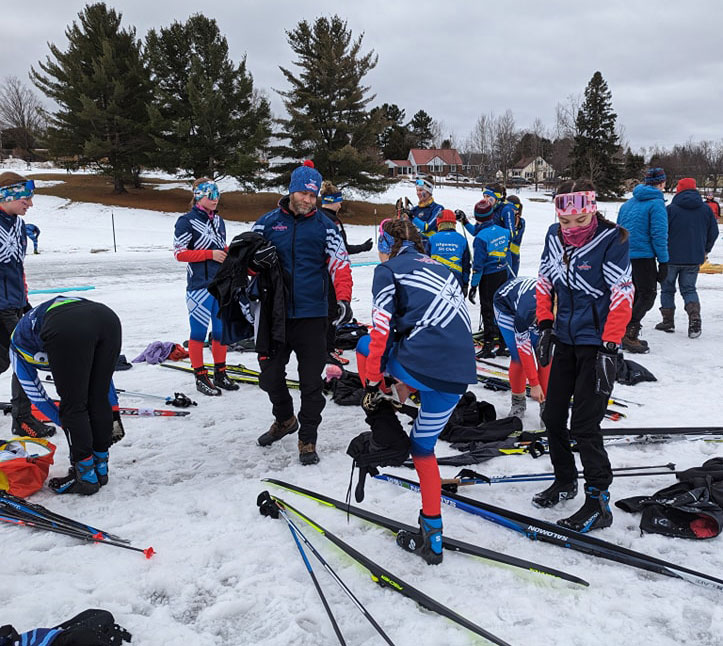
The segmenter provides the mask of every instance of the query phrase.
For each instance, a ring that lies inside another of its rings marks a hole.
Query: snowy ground
[[[53,625],[88,607],[108,608],[141,646],[310,645],[337,643],[284,521],[259,517],[255,503],[264,477],[275,477],[343,499],[349,476],[348,441],[366,428],[359,410],[328,403],[320,430],[318,467],[300,467],[294,437],[264,450],[254,440],[273,422],[267,396],[252,385],[214,399],[196,395],[189,375],[142,364],[115,376],[118,387],[165,395],[182,390],[200,402],[188,418],[127,419],[127,438],[112,449],[110,483],[93,497],[55,496],[45,489],[32,497],[34,501],[156,549],[154,559],[102,545],[89,545],[61,536],[13,527],[0,527],[0,544],[4,546],[2,623],[12,623],[20,630]],[[293,495],[275,492],[401,577],[512,644],[579,645],[630,643],[713,646],[723,635],[722,592],[651,574],[541,543],[451,509],[443,510],[446,534],[573,573],[591,581],[587,590],[450,552],[434,569],[397,548],[390,534]],[[184,265],[174,261],[170,248],[176,215],[68,202],[40,195],[25,219],[41,226],[40,255],[26,257],[29,289],[95,285],[95,290],[81,295],[109,304],[124,321],[123,351],[130,360],[154,340],[182,341],[187,335]],[[646,404],[630,408],[620,426],[720,424],[722,419],[723,275],[700,275],[699,282],[704,324],[700,340],[687,339],[681,307],[674,336],[653,331],[657,310],[648,315],[644,332],[652,352],[639,360],[658,377],[658,383],[616,388],[617,395]],[[397,644],[423,646],[481,643],[468,632],[369,580],[369,576],[310,529],[306,532]],[[639,534],[637,518],[616,510],[614,527],[597,534],[602,538],[719,576],[723,568],[722,538],[696,542]],[[613,466],[675,462],[682,469],[723,453],[722,445],[700,442],[610,449]],[[499,484],[464,493],[553,522],[577,508],[580,498],[554,511],[535,510],[528,500],[541,483]],[[527,229],[522,249],[522,274],[535,275],[544,233],[553,218],[551,203],[529,201],[535,191],[522,190]],[[383,642],[320,568],[314,566],[349,644],[369,645]],[[414,524],[420,503],[416,496],[383,482],[369,482],[364,507]],[[483,473],[512,473],[547,470],[548,461],[510,455],[479,466]],[[612,486],[613,499],[654,491],[673,482],[671,477],[618,479]],[[354,311],[361,320],[369,320],[372,267],[354,268]],[[446,206],[471,211],[479,191],[442,186],[435,197]],[[474,387],[478,397],[494,403],[500,416],[506,415],[509,396]],[[58,437],[58,453],[50,475],[64,474],[68,462],[65,441]],[[352,243],[372,236],[371,227],[347,226]],[[403,189],[412,199],[413,188],[402,185],[378,199],[392,203]],[[228,361],[256,365],[254,355],[230,353]],[[8,399],[10,375],[0,376],[0,397]],[[115,217],[118,253],[112,252],[111,209]],[[229,221],[229,238],[250,226]],[[525,426],[535,428],[538,412],[531,406]],[[153,400],[124,398],[126,405],[154,405]],[[352,258],[356,262],[376,260],[374,251]],[[719,244],[710,261],[723,262],[723,245]],[[610,204],[607,212],[613,219],[619,205]],[[438,455],[452,452],[440,442]],[[4,437],[10,434],[10,420],[6,417]]]

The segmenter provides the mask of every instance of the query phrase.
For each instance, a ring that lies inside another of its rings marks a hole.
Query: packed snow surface
[[[539,542],[451,508],[443,508],[444,534],[575,574],[591,582],[589,589],[447,551],[443,564],[433,568],[397,547],[391,533],[261,482],[264,477],[278,478],[343,500],[352,460],[344,453],[351,438],[366,429],[361,409],[327,403],[319,433],[319,466],[299,465],[295,435],[264,449],[255,440],[273,421],[267,395],[252,385],[214,399],[196,393],[191,375],[141,363],[114,377],[117,387],[166,396],[182,390],[199,403],[186,418],[125,418],[126,438],[111,449],[110,483],[93,497],[57,496],[45,489],[32,496],[32,501],[132,540],[137,547],[153,546],[157,553],[150,561],[133,552],[24,528],[0,526],[4,554],[1,623],[12,623],[19,631],[56,624],[88,607],[107,608],[133,635],[134,646],[304,645],[335,644],[336,638],[284,521],[260,517],[255,503],[258,493],[268,488],[392,572],[513,645],[681,644],[716,645],[723,639],[723,591],[661,576]],[[111,306],[123,321],[123,351],[130,360],[154,340],[182,342],[189,334],[185,302],[185,266],[172,255],[173,225],[178,215],[66,201],[39,195],[25,220],[41,226],[40,253],[26,258],[27,280],[30,290],[92,285],[94,291],[76,293]],[[656,332],[657,306],[643,322],[651,354],[633,358],[655,373],[659,381],[630,387],[617,385],[614,394],[644,404],[627,408],[618,426],[720,425],[723,418],[723,275],[700,275],[698,283],[703,315],[703,335],[694,341],[687,337],[683,309],[678,307],[676,334]],[[459,645],[483,642],[467,631],[370,580],[368,574],[310,527],[298,524],[398,646]],[[596,533],[600,538],[718,576],[723,572],[722,537],[702,542],[639,534],[638,518],[616,509],[613,527]],[[723,443],[677,442],[660,445],[616,447],[608,450],[614,467],[674,463],[682,470],[723,454]],[[464,494],[552,522],[577,510],[582,496],[553,510],[536,510],[529,501],[545,482],[468,487]],[[535,275],[546,229],[553,221],[553,207],[543,193],[521,190],[527,227],[522,247],[521,275]],[[347,643],[369,646],[383,641],[309,554]],[[365,508],[415,525],[420,503],[418,496],[380,481],[367,481]],[[517,455],[500,457],[475,468],[489,474],[549,471],[549,460]],[[653,492],[674,482],[673,476],[617,479],[611,487],[612,500]],[[370,321],[372,266],[354,267],[354,314],[362,321]],[[471,212],[480,189],[441,187],[434,194],[439,203]],[[478,397],[494,404],[500,418],[507,414],[510,394],[490,392],[479,385],[472,388]],[[63,475],[67,467],[67,445],[61,433],[51,476]],[[349,240],[357,244],[373,235],[372,227],[355,226],[347,220]],[[413,185],[401,184],[376,200],[392,203],[402,193],[414,198]],[[258,367],[254,354],[229,353],[228,361]],[[156,406],[159,400],[122,397],[122,406]],[[525,428],[537,428],[537,406],[529,404]],[[251,225],[228,221],[229,240]],[[0,390],[9,398],[10,372],[0,376]],[[376,251],[352,257],[353,262],[374,262]],[[723,244],[711,253],[711,262],[723,262]],[[416,479],[416,473],[402,468],[386,470]],[[620,204],[602,205],[613,220]],[[117,252],[113,251],[111,212],[115,221]],[[452,477],[457,469],[442,466],[443,476]],[[438,456],[454,452],[439,442]],[[7,416],[2,437],[11,435]]]

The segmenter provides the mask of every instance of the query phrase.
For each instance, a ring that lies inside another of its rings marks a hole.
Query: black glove
[[[609,397],[612,392],[616,376],[616,370],[617,348],[606,348],[604,344],[597,352],[595,370],[596,376],[595,393]]]
[[[478,288],[479,287],[474,285],[469,288],[468,297],[469,301],[474,304],[476,304],[475,296]]]
[[[659,263],[658,266],[657,275],[656,279],[658,283],[662,283],[666,278],[668,273],[668,263]]]
[[[460,222],[465,223],[467,222],[467,218],[465,213],[461,210],[458,209],[454,211],[456,217],[458,221],[462,221]]]
[[[114,444],[121,440],[125,435],[124,429],[119,411],[113,411],[113,423],[111,437],[111,444]]]
[[[31,305],[29,301],[28,301],[24,307],[22,309],[22,314],[24,314],[31,310],[33,306]]]
[[[373,240],[370,238],[363,243],[364,244],[359,245],[359,248],[361,252],[370,251],[373,247]]]
[[[464,284],[466,285],[463,285],[461,289],[462,289],[463,296],[466,298],[468,294],[469,289],[469,285],[468,284]]]
[[[554,336],[552,328],[552,323],[551,319],[546,321],[542,321],[539,325],[540,329],[540,336],[538,346],[538,359],[541,366],[544,367],[550,363],[552,356],[552,352],[554,340]]]
[[[333,320],[333,325],[337,326],[345,324],[352,320],[353,314],[351,306],[349,301],[339,300],[337,303],[337,318]]]
[[[383,394],[380,388],[381,382],[374,382],[366,381],[365,391],[361,403],[362,407],[367,414],[372,413],[383,399]]]
[[[261,270],[270,268],[277,263],[278,259],[277,251],[275,245],[270,245],[257,249],[250,264],[254,269]]]

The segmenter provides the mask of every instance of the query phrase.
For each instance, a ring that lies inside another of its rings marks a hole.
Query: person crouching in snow
[[[577,470],[570,443],[574,438],[583,465],[586,498],[583,507],[568,518],[558,521],[559,525],[580,532],[606,527],[612,524],[608,490],[613,478],[600,427],[615,380],[617,354],[632,312],[634,290],[632,280],[627,231],[606,220],[597,210],[594,185],[588,179],[562,182],[553,201],[559,221],[548,228],[538,274],[536,311],[540,333],[540,365],[551,363],[544,416],[555,479],[550,487],[534,496],[533,505],[550,507],[577,495]],[[569,433],[567,423],[571,398],[572,408]],[[557,304],[556,315],[553,311],[553,301]]]
[[[217,340],[222,338],[222,322],[217,316],[219,308],[218,301],[208,292],[208,287],[216,275],[227,254],[225,223],[217,212],[220,196],[218,185],[210,178],[199,178],[194,183],[190,211],[176,220],[174,238],[174,255],[177,261],[188,263],[187,274],[186,302],[189,314],[190,330],[188,349],[198,391],[209,396],[221,396],[221,390],[233,391],[239,389],[239,385],[230,380],[226,372],[226,361],[227,347]],[[203,349],[209,323],[213,329],[212,353],[214,361],[213,383],[204,364]]]
[[[124,433],[117,409],[117,398],[112,378],[121,348],[121,324],[117,315],[105,305],[80,298],[58,296],[31,309],[19,321],[11,337],[10,354],[15,372],[33,404],[54,423],[63,428],[69,442],[71,467],[66,477],[50,479],[48,486],[57,493],[93,494],[108,482],[109,446],[123,437]],[[51,371],[60,402],[59,408],[47,394],[37,374],[38,369]]]
[[[450,269],[458,281],[465,297],[467,296],[469,284],[471,262],[469,249],[466,238],[456,231],[456,215],[452,210],[444,209],[437,219],[438,231],[429,238],[430,250],[430,256]]]
[[[420,233],[410,221],[398,220],[385,223],[377,245],[381,264],[375,268],[373,283],[372,329],[369,335],[362,338],[357,347],[358,370],[365,387],[363,406],[372,430],[369,450],[382,452],[392,444],[398,449],[401,429],[399,422],[386,435],[374,415],[386,406],[389,398],[384,380],[385,373],[406,387],[418,390],[421,406],[411,431],[411,454],[419,477],[422,496],[422,509],[419,516],[420,533],[409,536],[401,532],[396,541],[406,549],[417,552],[431,565],[442,562],[442,523],[440,506],[441,484],[434,448],[437,439],[467,386],[477,381],[470,318],[459,283],[447,268],[424,254]],[[388,462],[376,462],[380,467]]]
[[[539,403],[541,425],[549,372],[549,364],[545,367],[540,366],[535,355],[539,339],[536,315],[536,278],[512,278],[502,285],[494,295],[494,310],[496,322],[511,354],[509,377],[511,388],[511,409],[508,416],[522,418],[526,410],[526,384],[530,385],[530,397]]]

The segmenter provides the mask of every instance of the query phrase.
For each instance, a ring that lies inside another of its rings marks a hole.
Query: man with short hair
[[[693,178],[683,178],[677,183],[676,194],[667,209],[669,234],[669,263],[667,275],[661,286],[661,313],[664,320],[655,326],[659,331],[674,332],[674,322],[676,282],[678,282],[688,316],[688,337],[697,339],[702,333],[702,324],[699,299],[696,289],[696,282],[700,266],[712,249],[719,234],[718,225],[712,211],[703,201]]]
[[[352,286],[351,267],[343,239],[334,223],[316,209],[316,202],[323,178],[310,162],[306,162],[292,172],[288,195],[280,200],[278,208],[264,215],[255,224],[252,229],[274,245],[285,275],[287,288],[285,342],[268,356],[259,356],[261,371],[259,383],[271,401],[275,420],[268,431],[257,438],[260,446],[267,446],[299,430],[299,460],[304,466],[320,462],[316,449],[317,432],[325,402],[322,390],[322,373],[325,363],[329,280],[333,281],[337,302],[336,324],[347,322],[351,317],[350,303]],[[286,383],[286,366],[293,350],[297,357],[301,396],[301,406],[298,417],[294,416],[293,402]]]
[[[646,170],[644,182],[633,189],[633,197],[624,203],[619,210],[617,223],[629,231],[630,256],[635,293],[631,319],[622,340],[622,349],[632,353],[645,353],[649,351],[648,344],[640,339],[641,322],[646,313],[653,307],[657,294],[657,282],[662,283],[668,271],[668,217],[663,193],[666,181],[664,169],[657,167]]]
[[[0,373],[5,372],[10,365],[9,351],[11,334],[24,312],[31,308],[28,302],[24,270],[24,259],[27,247],[25,223],[22,218],[33,204],[34,182],[13,172],[0,173],[0,277],[5,287],[0,292]],[[31,404],[19,382],[17,376],[13,375],[11,385],[12,421],[12,432],[19,436],[41,437],[52,436],[55,432],[54,427],[41,423],[31,414]]]

